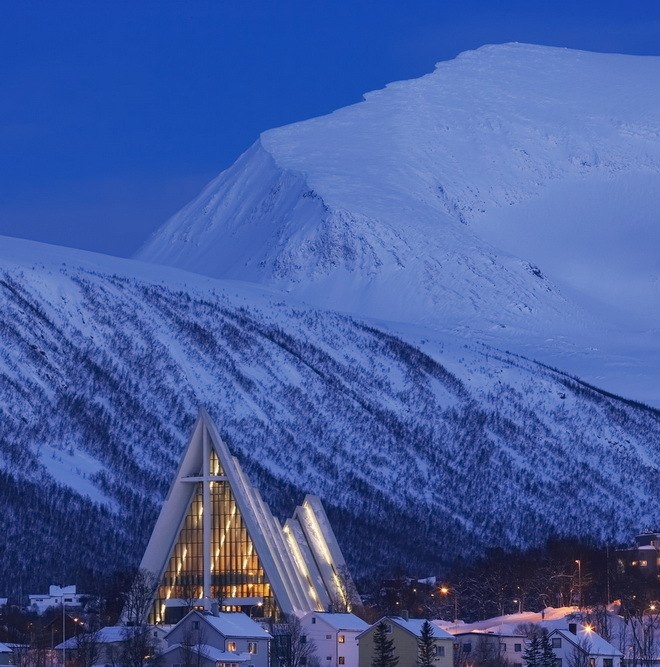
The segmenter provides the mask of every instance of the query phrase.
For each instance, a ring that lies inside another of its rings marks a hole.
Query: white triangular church
[[[206,411],[202,409],[172,486],[165,501],[140,566],[157,576],[159,583],[148,620],[153,623],[175,623],[190,606],[210,608],[215,604],[226,611],[245,611],[251,615],[275,619],[284,614],[324,611],[332,607],[347,611],[359,601],[342,555],[320,500],[309,494],[283,528],[246,477],[237,459],[232,456]]]

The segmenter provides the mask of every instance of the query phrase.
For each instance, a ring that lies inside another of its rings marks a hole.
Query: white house
[[[369,627],[367,623],[353,614],[349,613],[309,612],[300,619],[305,636],[316,645],[318,657],[321,667],[335,667],[339,666],[352,667],[358,667],[359,655],[357,636]]]
[[[568,667],[576,662],[574,657],[581,655],[586,658],[588,667],[620,667],[622,657],[622,653],[595,632],[587,627],[577,629],[575,625],[571,625],[575,632],[562,629],[556,629],[551,632],[549,637],[554,653],[558,660],[557,667]]]
[[[63,604],[67,607],[78,607],[82,606],[82,599],[86,595],[77,593],[75,585],[62,587],[54,585],[50,585],[48,594],[32,594],[28,596],[30,606],[36,613],[40,615],[46,612],[49,608],[59,606]]]
[[[182,667],[186,665],[195,665],[195,667],[245,667],[251,664],[251,654],[223,651],[207,644],[202,644],[187,646],[180,644],[175,644],[164,651],[159,658],[159,663],[165,667]]]
[[[272,636],[243,612],[220,612],[216,614],[202,613],[193,609],[176,626],[164,636],[169,648],[164,655],[165,665],[183,664],[178,658],[181,652],[173,651],[177,646],[187,651],[196,646],[200,657],[212,660],[212,654],[218,656],[208,650],[211,648],[224,654],[215,662],[230,663],[248,663],[254,667],[269,667],[269,646]]]

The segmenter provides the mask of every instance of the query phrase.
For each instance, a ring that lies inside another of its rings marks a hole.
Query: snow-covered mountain
[[[438,65],[433,73],[416,80],[399,82],[365,96],[365,101],[325,116],[263,133],[252,147],[154,235],[137,257],[216,277],[245,280],[282,289],[317,306],[386,320],[426,325],[511,349],[574,372],[603,387],[660,405],[659,309],[660,107],[660,58],[587,53],[548,47],[512,44],[484,47]]]
[[[659,524],[657,493],[660,476],[659,412],[609,395],[538,363],[456,335],[418,327],[407,331],[289,302],[274,290],[14,239],[0,238],[0,511],[3,517],[3,539],[0,543],[0,583],[35,591],[53,581],[74,581],[87,588],[97,574],[138,562],[200,405],[206,405],[227,441],[278,516],[287,516],[306,490],[322,496],[345,554],[358,573],[398,563],[428,575],[459,554],[466,557],[490,545],[522,545],[544,540],[550,532],[627,539],[641,526]]]

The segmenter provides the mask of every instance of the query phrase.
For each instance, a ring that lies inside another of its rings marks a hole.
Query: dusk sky
[[[399,2],[316,1],[294,2],[167,1],[57,2],[24,0],[0,4],[0,235],[17,236],[129,257],[153,230],[197,194],[210,179],[232,163],[266,129],[316,116],[359,101],[363,93],[395,80],[417,77],[431,71],[436,62],[488,43],[518,41],[598,51],[660,56],[660,1],[590,2],[480,0]]]

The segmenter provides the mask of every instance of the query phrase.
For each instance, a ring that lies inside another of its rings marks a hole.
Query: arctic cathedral
[[[282,527],[246,477],[237,459],[232,456],[206,411],[202,410],[154,529],[140,567],[157,575],[159,583],[148,618],[151,623],[176,623],[190,607],[211,609],[214,604],[224,611],[244,611],[253,617],[277,619],[283,614],[323,611],[333,607],[343,611],[360,602],[343,557],[320,500],[309,494]]]

